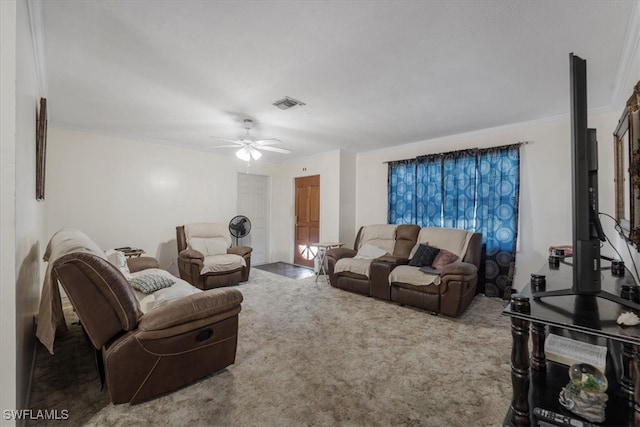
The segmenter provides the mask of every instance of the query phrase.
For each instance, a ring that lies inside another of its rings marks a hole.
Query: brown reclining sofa
[[[370,225],[361,227],[357,235],[353,249],[345,248],[331,249],[327,253],[329,280],[332,286],[353,292],[454,317],[458,317],[467,309],[476,293],[482,246],[482,234],[449,228],[421,227],[414,225]],[[408,266],[420,243],[432,245],[442,250],[456,254],[457,259],[443,268],[425,273],[418,267]],[[365,259],[358,259],[358,254],[362,252],[365,245],[377,247],[386,253],[367,260],[366,255],[376,254],[374,250],[365,251]],[[368,261],[369,267],[363,267]]]
[[[224,368],[235,361],[237,341],[238,315],[241,309],[242,295],[237,289],[227,288],[202,291],[158,268],[157,259],[149,257],[132,258],[128,262],[132,277],[155,275],[175,281],[169,288],[157,290],[154,294],[166,290],[171,297],[156,305],[142,304],[144,300],[153,299],[153,293],[142,299],[144,294],[133,290],[123,272],[105,258],[105,254],[85,235],[73,229],[73,244],[69,245],[70,238],[64,241],[62,229],[52,239],[47,250],[58,255],[50,260],[51,284],[57,296],[57,282],[62,285],[78,317],[88,339],[98,354],[98,367],[105,379],[110,399],[114,404],[127,402],[136,403],[176,389]],[[63,251],[55,249],[58,243],[74,249]],[[143,313],[144,306],[149,310]]]

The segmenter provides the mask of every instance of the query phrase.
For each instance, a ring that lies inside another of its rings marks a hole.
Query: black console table
[[[568,367],[546,360],[544,352],[545,337],[549,331],[588,343],[608,346],[606,375],[609,383],[605,422],[596,425],[611,426],[640,426],[640,375],[633,375],[634,369],[640,374],[640,325],[623,328],[615,323],[620,313],[631,310],[616,303],[598,297],[581,295],[546,297],[537,300],[533,300],[530,283],[519,293],[514,295],[503,313],[511,317],[513,341],[511,359],[511,374],[513,390],[512,402],[503,426],[525,426],[554,425],[534,416],[534,408],[540,408],[567,416],[579,421],[587,422],[561,406],[558,401],[560,390],[569,383]],[[566,289],[572,286],[572,267],[561,263],[560,268],[550,269],[547,265],[536,274],[546,275],[546,290]],[[632,277],[614,277],[609,270],[602,270],[602,289],[620,296],[622,285],[634,285]]]

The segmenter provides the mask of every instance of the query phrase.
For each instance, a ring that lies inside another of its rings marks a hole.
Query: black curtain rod
[[[415,160],[420,157],[430,156],[437,155],[446,155],[455,153],[459,152],[475,150],[487,150],[491,149],[504,148],[514,146],[526,145],[531,143],[533,141],[519,141],[519,142],[512,144],[482,148],[472,148],[457,150],[441,153],[435,153],[416,156],[408,159],[394,160],[381,162],[384,164],[399,162],[407,162]]]

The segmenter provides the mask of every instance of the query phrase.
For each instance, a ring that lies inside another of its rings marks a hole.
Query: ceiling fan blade
[[[241,142],[237,140],[233,140],[231,139],[218,137],[212,136],[209,137],[215,139],[222,141],[229,142],[239,145],[243,145],[242,144]]]
[[[219,145],[217,146],[213,146],[209,148],[238,148],[241,146],[239,145]]]
[[[269,145],[278,144],[282,143],[282,141],[278,139],[272,138],[273,139],[269,139],[257,140],[253,143],[258,146],[262,146]]]
[[[268,146],[260,146],[259,149],[262,150],[275,152],[283,154],[287,154],[291,153],[291,150],[280,148]]]

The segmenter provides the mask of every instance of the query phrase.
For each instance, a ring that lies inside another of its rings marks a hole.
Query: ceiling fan
[[[253,126],[253,121],[249,119],[245,119],[243,122],[243,127],[246,131],[246,135],[240,139],[234,140],[223,138],[213,137],[213,138],[233,143],[233,145],[221,145],[213,147],[215,148],[239,148],[235,155],[240,159],[245,161],[258,160],[262,155],[261,150],[270,151],[285,154],[291,153],[291,150],[271,146],[282,142],[276,138],[257,140],[250,136],[250,130]]]

